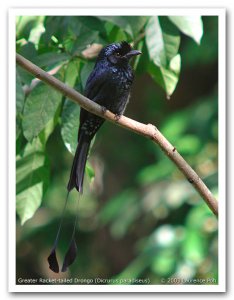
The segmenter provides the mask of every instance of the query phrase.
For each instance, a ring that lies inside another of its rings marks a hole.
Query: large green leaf
[[[68,149],[74,156],[77,145],[78,134],[79,122],[80,107],[76,104],[69,100],[66,100],[66,101],[63,107],[62,117],[61,132],[62,138],[67,149]]]
[[[146,43],[149,55],[151,62],[149,63],[148,70],[151,75],[156,82],[166,91],[167,96],[170,96],[174,91],[178,81],[180,71],[181,63],[180,55],[178,53],[180,42],[180,37],[179,32],[173,24],[165,17],[161,17],[153,16],[149,20],[146,26]]]
[[[194,39],[197,44],[201,44],[200,43],[203,33],[203,23],[201,17],[202,16],[169,16],[169,19],[178,27],[180,31],[192,38]]]
[[[158,16],[152,16],[149,20],[146,26],[146,42],[150,58],[157,66],[167,68],[172,58],[175,57],[178,52],[179,47],[180,43],[180,38],[179,31],[169,22],[167,18],[163,17],[160,18],[160,22]]]
[[[44,152],[44,148],[39,139],[35,138],[32,143],[28,143],[25,148],[22,156],[18,155],[16,158],[16,209],[17,213],[20,218],[22,224],[33,216],[36,211],[40,205],[42,200],[43,195],[48,185],[49,175],[49,169],[47,160]]]
[[[38,135],[46,126],[49,121],[53,119],[58,107],[61,102],[62,94],[48,86],[44,84],[40,83],[33,90],[30,94],[26,101],[24,109],[22,127],[23,125],[23,131],[24,135],[28,141],[32,141],[34,137],[38,136]]]
[[[171,59],[173,59],[177,54],[178,53],[181,39],[179,30],[169,21],[167,17],[161,16],[160,15],[159,20],[162,31],[163,38],[165,50],[165,54],[167,58],[167,62],[170,63]]]
[[[148,71],[152,77],[165,91],[168,97],[170,97],[174,91],[178,82],[180,72],[181,64],[181,59],[180,54],[177,54],[170,62],[169,68],[160,67],[156,66],[152,61],[148,66]]]

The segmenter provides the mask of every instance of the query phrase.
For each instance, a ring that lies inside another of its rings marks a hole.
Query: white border
[[[226,268],[226,236],[225,217],[226,207],[225,203],[226,197],[225,187],[226,177],[225,169],[226,155],[226,140],[225,136],[226,128],[226,117],[225,72],[226,54],[225,50],[226,42],[225,10],[218,8],[211,9],[199,8],[188,8],[190,9],[180,8],[176,9],[172,8],[161,9],[151,8],[128,8],[79,8],[67,9],[63,8],[45,9],[11,9],[9,12],[9,79],[9,111],[8,119],[9,133],[9,183],[10,189],[8,189],[9,195],[9,205],[8,209],[9,225],[8,239],[9,251],[8,263],[9,265],[8,287],[10,292],[174,292],[225,292],[225,288],[226,276],[225,272]],[[219,15],[219,198],[221,204],[219,208],[220,212],[219,223],[219,285],[110,285],[28,285],[15,285],[16,266],[15,259],[16,256],[15,243],[16,232],[15,227],[15,17],[18,15],[204,15],[208,16]]]

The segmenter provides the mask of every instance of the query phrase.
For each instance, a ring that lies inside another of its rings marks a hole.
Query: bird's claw
[[[120,119],[121,118],[121,114],[115,114],[115,118],[114,116],[116,122],[118,122]]]

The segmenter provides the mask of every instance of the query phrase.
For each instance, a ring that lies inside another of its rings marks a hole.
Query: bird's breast
[[[129,70],[124,69],[120,69],[116,67],[113,67],[111,71],[111,75],[113,84],[121,91],[129,91],[133,81],[133,73]]]

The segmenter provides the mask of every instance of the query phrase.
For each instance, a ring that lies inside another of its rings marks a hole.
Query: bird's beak
[[[138,50],[132,50],[126,54],[125,57],[129,59],[134,56],[136,56],[142,54],[142,52]]]

